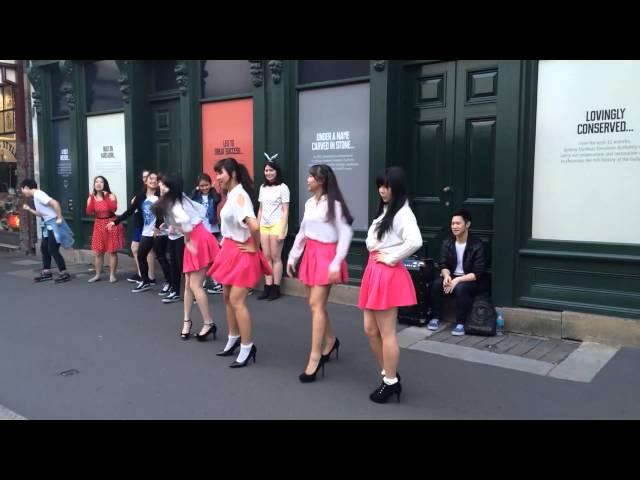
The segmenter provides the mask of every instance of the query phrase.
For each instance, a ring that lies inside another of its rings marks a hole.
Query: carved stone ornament
[[[268,64],[269,70],[271,71],[272,77],[274,84],[278,84],[281,79],[281,74],[283,67],[283,62],[280,60],[270,60]]]
[[[59,62],[60,71],[62,72],[64,79],[61,91],[63,94],[66,102],[68,106],[71,111],[75,110],[76,103],[75,94],[73,88],[73,72],[74,66],[72,61],[68,60],[63,60]]]
[[[252,84],[256,87],[262,86],[264,80],[263,73],[263,64],[262,60],[249,60],[250,66],[250,71],[252,80]]]
[[[41,102],[42,72],[40,68],[35,68],[33,67],[28,70],[27,75],[33,88],[32,94],[34,113],[40,116],[42,103]]]
[[[177,64],[174,68],[174,72],[177,74],[176,81],[178,85],[180,91],[182,95],[186,95],[188,88],[189,77],[188,72],[188,68],[186,63],[181,62]]]
[[[130,97],[130,88],[128,74],[128,60],[116,60],[116,64],[120,72],[120,75],[118,79],[118,83],[120,84],[120,90],[122,97],[124,103],[129,103]]]

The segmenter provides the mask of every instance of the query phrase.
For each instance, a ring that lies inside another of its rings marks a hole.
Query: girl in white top
[[[274,160],[270,160],[265,164],[264,171],[265,181],[260,188],[258,200],[260,204],[258,215],[258,221],[260,225],[261,243],[263,251],[273,271],[273,276],[265,276],[265,288],[263,294],[257,297],[259,301],[265,299],[272,301],[280,297],[280,285],[283,272],[283,268],[281,255],[284,242],[287,234],[290,193],[289,188],[283,183],[281,167]]]
[[[235,368],[245,367],[252,358],[255,364],[257,350],[252,341],[252,326],[250,314],[245,302],[249,289],[254,287],[263,274],[272,274],[264,256],[260,250],[260,241],[259,226],[255,214],[257,204],[254,186],[246,167],[232,158],[226,158],[217,162],[214,168],[221,188],[229,193],[220,214],[221,218],[222,248],[208,274],[222,285],[228,326],[228,342],[218,356],[231,356],[240,345],[240,353],[230,367]]]
[[[383,381],[371,394],[370,399],[377,403],[385,403],[394,393],[399,401],[401,386],[396,371],[399,358],[399,349],[396,334],[396,323],[398,307],[417,304],[415,289],[410,276],[403,263],[404,259],[412,254],[422,246],[422,237],[415,216],[410,208],[407,199],[404,172],[400,167],[389,167],[384,173],[377,176],[376,182],[381,199],[375,219],[368,231],[366,246],[370,253],[369,260],[362,279],[358,305],[364,312],[364,328],[372,350],[382,370]]]
[[[158,218],[165,218],[172,233],[177,232],[184,234],[183,271],[185,275],[184,313],[183,327],[180,337],[186,341],[189,337],[192,323],[190,317],[194,296],[203,319],[203,326],[196,338],[203,342],[211,332],[215,340],[217,328],[211,317],[209,312],[207,295],[203,287],[203,281],[207,267],[214,261],[218,253],[219,248],[215,238],[204,227],[203,222],[206,212],[203,206],[189,199],[183,192],[181,178],[174,175],[164,175],[159,182],[160,190],[162,197],[153,207],[154,212]]]
[[[312,346],[306,370],[298,377],[302,383],[314,382],[317,371],[322,367],[324,375],[324,365],[330,358],[331,353],[335,350],[337,358],[340,343],[333,330],[326,309],[326,305],[332,285],[336,283],[346,283],[348,279],[347,266],[345,260],[353,234],[351,226],[353,219],[341,193],[333,170],[328,165],[315,165],[310,168],[307,180],[308,190],[314,194],[306,203],[303,220],[288,259],[287,272],[290,277],[296,274],[295,264],[304,250],[304,254],[299,267],[299,279],[305,284],[312,317]]]

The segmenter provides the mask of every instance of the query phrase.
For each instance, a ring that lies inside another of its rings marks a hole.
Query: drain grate
[[[74,369],[68,369],[70,370],[66,370],[59,373],[60,376],[66,376],[64,377],[75,375],[80,373],[78,370]]]

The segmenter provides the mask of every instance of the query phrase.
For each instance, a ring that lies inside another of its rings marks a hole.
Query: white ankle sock
[[[386,373],[384,369],[381,371],[381,374],[383,377],[386,376]]]
[[[224,350],[225,351],[229,350],[235,343],[238,338],[240,338],[240,336],[234,336],[228,335],[228,340]]]
[[[241,344],[240,348],[240,352],[235,362],[242,363],[247,359],[253,346],[253,342],[247,345]]]
[[[386,375],[383,379],[383,382],[388,385],[392,385],[398,382],[397,376],[396,378],[387,378]]]

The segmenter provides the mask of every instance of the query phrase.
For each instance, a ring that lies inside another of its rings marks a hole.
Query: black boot
[[[280,297],[280,286],[275,284],[271,286],[271,289],[269,294],[268,301],[272,301]]]
[[[259,300],[263,300],[268,298],[272,289],[273,285],[266,285],[265,283],[263,293],[259,296],[256,298]]]
[[[370,394],[370,398],[373,402],[378,403],[386,403],[392,395],[396,395],[398,403],[400,400],[400,396],[402,389],[400,381],[392,385],[387,385],[383,380],[379,387]]]

